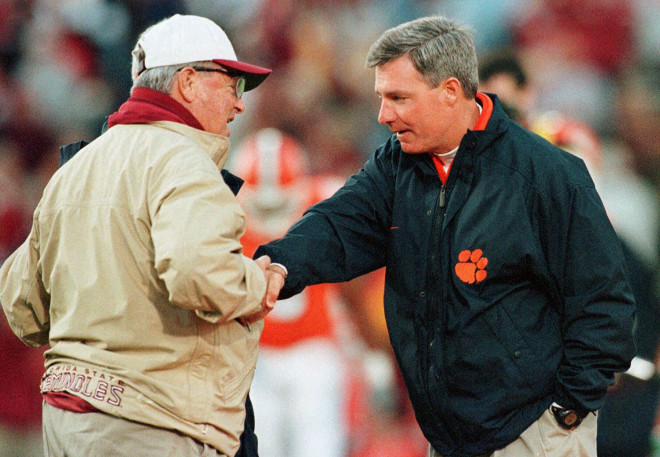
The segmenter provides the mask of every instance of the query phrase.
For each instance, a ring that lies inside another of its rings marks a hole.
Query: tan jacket
[[[131,420],[180,431],[210,445],[231,457],[237,451],[245,417],[244,403],[254,372],[262,321],[247,329],[234,319],[258,311],[266,289],[266,279],[254,261],[244,256],[239,240],[245,229],[244,213],[219,172],[227,159],[229,139],[169,121],[137,125],[116,125],[86,147],[53,175],[35,212],[32,230],[26,242],[0,268],[0,300],[13,330],[26,344],[37,346],[50,343],[41,391],[67,391],[86,400],[99,410]]]

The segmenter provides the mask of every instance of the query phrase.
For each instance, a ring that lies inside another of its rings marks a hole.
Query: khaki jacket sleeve
[[[150,187],[150,213],[156,272],[167,288],[170,302],[176,305],[196,311],[199,316],[213,322],[227,321],[259,311],[266,288],[266,280],[264,274],[254,261],[244,255],[240,239],[245,230],[245,216],[237,200],[222,178],[215,164],[206,156],[189,151],[171,156],[162,169],[155,172]]]
[[[36,226],[34,226],[28,238],[4,263],[0,269],[0,301],[12,331],[25,343],[30,346],[37,347],[47,344],[50,325],[49,311],[50,303],[50,298],[43,286],[38,266],[39,255]]]

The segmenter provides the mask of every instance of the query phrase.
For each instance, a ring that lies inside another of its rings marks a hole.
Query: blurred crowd
[[[175,13],[197,14],[214,20],[229,33],[239,59],[272,68],[274,73],[257,90],[244,94],[246,111],[233,122],[231,140],[234,148],[258,129],[275,128],[295,138],[305,149],[311,175],[331,173],[344,178],[356,171],[375,148],[389,136],[389,130],[375,122],[379,101],[374,92],[373,70],[364,69],[364,59],[371,43],[387,28],[417,17],[439,13],[461,21],[475,29],[477,50],[484,60],[503,51],[516,56],[524,70],[524,94],[517,109],[521,122],[554,141],[551,118],[558,113],[585,127],[586,134],[576,136],[576,149],[591,137],[585,162],[596,157],[592,174],[616,229],[643,271],[650,304],[640,312],[638,343],[644,350],[644,358],[657,364],[657,334],[660,324],[656,294],[660,257],[660,3],[654,0],[321,0],[0,0],[0,263],[26,238],[34,208],[48,179],[58,167],[60,145],[99,136],[104,119],[128,98],[130,86],[130,51],[143,28]],[[341,331],[349,366],[346,420],[350,435],[346,457],[395,456],[423,457],[426,447],[412,417],[388,349],[376,277],[373,288],[357,282],[343,292],[345,302],[362,311],[355,317],[351,311],[338,320],[347,328]],[[42,352],[24,347],[0,317],[0,457],[37,456],[40,415],[39,380],[43,370]],[[651,398],[652,412],[657,407],[657,396]]]

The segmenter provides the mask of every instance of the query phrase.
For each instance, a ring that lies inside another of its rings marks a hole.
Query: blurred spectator
[[[89,135],[93,130],[95,134],[97,127],[111,110],[113,101],[113,93],[107,82],[101,78],[98,48],[88,37],[75,33],[61,24],[44,22],[31,24],[27,32],[30,40],[41,43],[39,46],[26,47],[24,58],[15,70],[16,77],[22,82],[28,97],[29,108],[40,122],[50,124],[55,131],[59,133],[75,127]]]
[[[657,186],[660,180],[660,60],[656,61],[642,61],[633,66],[627,68],[622,74],[617,88],[615,119],[616,133],[626,148],[627,158],[635,171]]]
[[[475,37],[475,47],[482,53],[488,53],[500,48],[509,47],[512,43],[511,29],[515,22],[519,12],[531,3],[525,0],[502,0],[490,2],[486,2],[479,0],[439,0],[434,13],[454,18],[468,24],[479,32]]]
[[[497,94],[507,114],[522,125],[528,127],[532,112],[536,102],[533,86],[528,80],[527,74],[516,54],[509,51],[497,51],[482,57],[479,64],[479,90],[484,92]]]
[[[113,96],[111,112],[115,110],[128,93],[132,83],[130,74],[124,70],[129,61],[129,57],[126,51],[131,49],[138,32],[147,26],[170,15],[167,11],[162,11],[150,2],[125,2],[102,0],[69,0],[55,5],[57,9],[52,13],[58,15],[63,26],[70,31],[69,33],[83,37],[94,56],[94,60],[90,63],[90,69],[98,73],[109,85],[108,89]],[[153,20],[148,20],[140,14],[147,6],[151,6]],[[159,2],[165,5],[169,2]]]
[[[634,11],[634,24],[633,28],[635,36],[634,45],[635,47],[636,61],[647,61],[660,62],[660,46],[657,45],[660,43],[660,6],[657,0],[634,0],[631,4]]]
[[[517,44],[523,47],[542,46],[546,49],[556,49],[571,60],[581,60],[607,73],[617,73],[624,68],[633,53],[633,2],[623,2],[616,0],[541,0],[533,2],[528,2],[528,6],[515,27]]]
[[[273,72],[273,79],[265,84],[262,91],[256,123],[259,127],[272,126],[286,132],[295,134],[311,153],[310,168],[313,174],[329,170],[339,175],[346,176],[363,162],[364,154],[370,153],[374,147],[372,131],[384,132],[380,127],[376,127],[365,106],[369,106],[373,87],[365,83],[364,76],[357,86],[355,78],[368,74],[361,60],[358,65],[353,52],[364,51],[364,38],[350,42],[352,47],[346,48],[347,36],[336,33],[336,14],[321,6],[308,9],[294,10],[288,18],[285,40],[276,40],[278,46],[286,44],[286,65]]]
[[[0,69],[2,72],[7,71],[11,71],[16,63],[19,62],[22,56],[21,41],[24,29],[31,19],[34,0],[26,0],[22,1],[12,0],[0,0]]]
[[[526,2],[512,28],[514,43],[519,50],[538,92],[538,112],[557,110],[569,116],[587,123],[601,133],[610,128],[612,113],[610,109],[614,87],[613,77],[624,69],[634,54],[633,41],[633,10],[630,2],[623,2],[616,0],[539,0],[534,2]]]
[[[0,263],[22,243],[29,227],[29,214],[21,203],[20,190],[24,183],[25,176],[19,155],[15,150],[15,146],[9,141],[5,140],[0,143]]]

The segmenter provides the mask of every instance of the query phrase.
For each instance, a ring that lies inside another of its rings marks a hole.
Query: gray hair
[[[153,24],[141,33],[134,48],[131,53],[132,57],[131,74],[133,83],[131,88],[131,92],[137,87],[145,87],[170,95],[174,80],[178,69],[185,67],[198,65],[203,62],[191,62],[172,65],[155,67],[148,69],[143,69],[143,65],[145,58],[145,53],[140,45],[141,37],[157,24]]]
[[[478,86],[478,60],[473,38],[473,30],[440,16],[433,16],[418,19],[401,24],[384,32],[371,46],[366,59],[366,67],[374,68],[407,54],[426,82],[432,87],[436,87],[449,77],[455,77],[460,82],[466,97],[475,98]]]
[[[198,65],[203,62],[192,62],[173,65],[154,67],[140,72],[145,56],[144,49],[139,45],[139,40],[132,52],[132,61],[131,72],[133,84],[132,83],[131,92],[137,87],[145,87],[170,95],[175,78],[178,69],[185,67]]]

